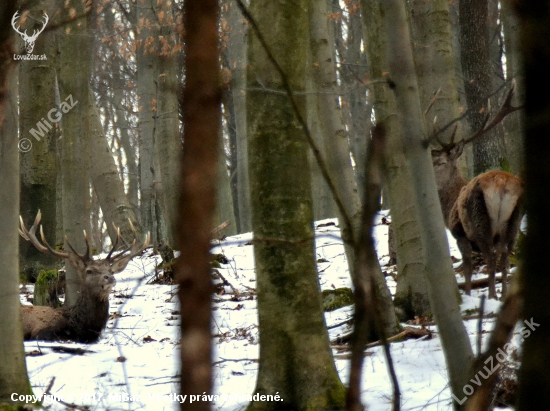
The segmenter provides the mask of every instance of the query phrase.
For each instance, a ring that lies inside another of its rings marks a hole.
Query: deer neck
[[[451,211],[459,196],[461,190],[466,184],[466,180],[457,172],[453,177],[448,180],[443,186],[438,188],[438,193],[446,225],[448,224],[449,218]]]
[[[104,299],[99,297],[87,294],[85,290],[82,290],[75,305],[69,308],[69,322],[75,331],[75,339],[81,342],[95,342],[99,337],[101,332],[105,327],[109,317],[109,303],[108,298]]]

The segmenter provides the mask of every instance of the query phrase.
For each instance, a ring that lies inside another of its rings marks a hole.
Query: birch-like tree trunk
[[[468,336],[463,324],[457,297],[457,287],[455,275],[451,263],[443,218],[437,192],[436,184],[427,142],[427,135],[422,117],[419,94],[413,59],[409,26],[404,3],[399,0],[388,0],[381,3],[381,11],[384,19],[388,44],[389,76],[396,99],[399,119],[402,130],[406,130],[402,137],[406,160],[411,172],[411,184],[414,189],[413,200],[416,206],[425,262],[430,303],[439,331],[449,375],[449,383],[453,394],[460,398],[464,385],[468,382],[473,355]],[[458,403],[453,404],[458,409]]]
[[[124,187],[114,160],[102,125],[100,116],[91,91],[89,93],[88,110],[90,133],[89,147],[90,147],[91,178],[107,227],[113,245],[117,235],[114,229],[113,222],[120,230],[121,236],[127,244],[131,244],[136,237],[139,242],[143,234],[141,226],[124,192]],[[135,230],[132,229],[132,224]]]
[[[253,232],[257,279],[259,330],[262,343],[256,392],[260,394],[280,394],[286,409],[303,410],[340,409],[344,407],[345,390],[335,369],[323,315],[315,261],[310,176],[307,157],[308,146],[303,132],[284,90],[281,78],[270,61],[255,34],[250,33],[248,47],[247,104]],[[308,48],[308,14],[309,0],[287,1],[278,2],[255,0],[250,4],[251,12],[271,51],[285,73],[303,116],[306,108],[305,88],[306,58],[304,51]],[[250,403],[248,410],[273,410],[282,407],[275,402],[255,401]]]
[[[309,17],[311,58],[312,62],[314,92],[313,96],[314,104],[313,108],[318,114],[319,132],[321,133],[329,172],[352,226],[352,232],[348,232],[347,227],[340,223],[342,237],[344,242],[350,273],[354,273],[355,254],[354,250],[355,242],[358,241],[361,224],[361,201],[359,196],[355,174],[351,163],[349,142],[338,100],[334,97],[337,90],[337,81],[334,61],[335,51],[333,46],[331,24],[328,18],[328,5],[325,1],[321,0],[312,3]],[[390,293],[379,265],[374,275],[378,288],[379,294],[378,298],[383,302],[386,325],[386,331],[390,336],[397,332],[399,327],[397,323]],[[340,222],[344,218],[339,214]]]
[[[397,254],[398,278],[394,303],[402,319],[427,316],[431,314],[422,245],[415,206],[410,200],[414,194],[413,189],[410,183],[411,179],[404,155],[401,137],[401,127],[398,120],[395,96],[381,80],[389,70],[387,51],[387,38],[385,32],[385,20],[382,19],[379,2],[372,0],[362,0],[361,11],[364,22],[366,52],[369,60],[369,76],[373,81],[370,86],[370,95],[372,99],[377,123],[383,123],[387,130],[386,164],[387,168],[386,191],[389,200]]]

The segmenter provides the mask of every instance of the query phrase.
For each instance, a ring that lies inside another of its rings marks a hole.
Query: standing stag
[[[71,340],[84,343],[91,343],[97,341],[109,318],[109,294],[116,282],[114,275],[124,269],[131,259],[138,255],[147,247],[149,240],[148,233],[143,245],[137,245],[135,240],[129,248],[114,254],[120,237],[120,230],[117,228],[117,238],[111,250],[106,258],[94,260],[91,256],[89,243],[85,230],[84,235],[87,249],[84,255],[78,254],[66,239],[70,251],[64,252],[53,250],[46,240],[41,225],[40,230],[42,243],[36,238],[36,231],[41,219],[41,213],[39,210],[33,225],[28,232],[21,217],[20,235],[35,246],[40,251],[60,258],[67,259],[76,270],[81,280],[81,289],[75,304],[69,307],[56,308],[37,306],[22,306],[22,318],[24,337],[25,341],[37,339],[50,341],[59,340]]]
[[[523,190],[521,178],[503,171],[492,170],[479,175],[467,183],[458,169],[457,161],[463,150],[464,145],[481,136],[498,124],[505,116],[520,108],[511,106],[513,87],[508,94],[501,110],[490,123],[470,137],[458,143],[454,143],[454,132],[449,144],[438,141],[442,148],[431,152],[439,197],[446,225],[456,240],[463,259],[463,271],[465,278],[465,292],[470,296],[472,268],[472,250],[480,251],[486,263],[489,277],[489,298],[496,298],[495,285],[495,274],[497,261],[499,257],[502,270],[502,297],[506,295],[507,277],[509,269],[509,255],[512,251],[518,234],[522,216],[521,201]]]

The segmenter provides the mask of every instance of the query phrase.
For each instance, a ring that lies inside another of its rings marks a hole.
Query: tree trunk
[[[71,108],[62,117],[62,159],[61,163],[62,185],[62,202],[63,228],[68,240],[78,253],[84,253],[86,249],[83,232],[91,233],[90,216],[90,198],[89,185],[90,181],[89,154],[89,118],[88,114],[89,72],[89,54],[86,19],[72,20],[68,12],[76,11],[77,15],[85,15],[85,5],[79,0],[69,0],[59,17],[59,22],[63,22],[64,28],[59,34],[59,72],[58,77],[61,101],[66,103]],[[65,305],[75,304],[80,287],[80,281],[75,269],[68,263],[66,269],[66,281],[67,285]]]
[[[155,147],[159,161],[163,192],[164,208],[164,220],[167,227],[169,243],[174,244],[174,233],[178,209],[178,173],[182,147],[182,141],[179,126],[179,108],[177,96],[180,88],[177,75],[181,69],[177,58],[178,54],[174,54],[176,43],[172,27],[176,23],[170,7],[166,7],[164,2],[160,2],[160,10],[157,15],[164,14],[163,18],[158,22],[161,26],[160,35],[165,39],[159,56],[158,91],[157,105],[158,109],[157,131],[155,137]]]
[[[2,235],[0,239],[0,284],[2,285],[0,293],[0,328],[4,337],[0,339],[0,409],[4,403],[15,407],[20,404],[11,400],[12,393],[23,394],[32,394],[26,368],[19,297],[19,258],[18,254],[19,198],[19,158],[17,124],[17,78],[15,70],[9,76],[7,60],[11,61],[13,52],[7,43],[10,31],[8,22],[15,11],[10,5],[0,7],[0,45],[7,48],[0,69],[0,124],[0,192],[0,228]],[[9,78],[9,91],[5,82]]]
[[[121,180],[102,126],[100,116],[91,91],[90,92],[88,107],[88,113],[90,125],[90,148],[91,178],[107,227],[113,245],[117,235],[114,229],[113,223],[119,228],[123,239],[129,246],[136,237],[138,242],[142,240],[142,229],[124,192],[123,180]]]
[[[413,201],[416,205],[425,261],[430,302],[439,331],[448,370],[451,390],[454,395],[459,396],[470,375],[470,366],[473,356],[467,333],[463,324],[457,297],[457,286],[454,272],[451,265],[444,223],[440,205],[430,156],[427,150],[427,137],[422,115],[411,47],[410,30],[407,19],[404,3],[399,0],[387,0],[381,4],[382,18],[387,19],[385,25],[388,42],[389,75],[396,98],[398,113],[402,130],[408,130],[401,135],[406,158],[411,174],[414,191]]]
[[[395,96],[387,86],[379,81],[389,69],[386,47],[385,22],[381,17],[378,1],[364,0],[361,4],[365,30],[366,50],[369,61],[369,75],[373,82],[371,86],[376,121],[385,124],[387,131],[386,164],[387,168],[386,191],[389,201],[396,242],[398,273],[397,287],[394,303],[400,314],[401,319],[405,320],[417,316],[422,317],[431,315],[422,246],[415,205],[410,200],[414,194],[410,183],[411,177],[405,160],[401,138],[401,129],[396,112]]]
[[[216,172],[221,116],[221,92],[219,74],[219,53],[218,42],[219,6],[216,0],[186,0],[182,12],[185,27],[186,55],[185,67],[186,81],[183,95],[184,147],[181,165],[179,221],[178,228],[178,247],[181,253],[177,262],[176,281],[179,286],[178,295],[181,308],[181,373],[180,392],[185,395],[211,394],[212,386],[211,352],[212,348],[211,323],[211,299],[212,295],[210,241],[215,204]],[[180,410],[209,410],[212,405],[207,401],[198,401],[194,403],[184,402],[180,405]]]
[[[137,16],[136,20],[138,44],[136,52],[137,74],[137,91],[139,102],[139,152],[141,221],[143,230],[151,233],[152,243],[156,248],[158,241],[157,230],[153,228],[158,225],[158,221],[153,219],[156,214],[156,190],[155,177],[160,178],[160,170],[155,170],[155,151],[154,147],[156,118],[157,108],[156,104],[158,81],[158,70],[157,43],[150,39],[158,39],[159,31],[156,25],[145,26],[145,22],[151,22],[156,21],[155,12],[151,0],[137,0]]]
[[[19,130],[22,141],[29,141],[32,145],[29,151],[21,153],[21,196],[20,213],[24,221],[32,221],[40,208],[44,216],[42,224],[45,232],[51,243],[55,244],[56,216],[56,179],[57,173],[56,148],[60,130],[53,113],[47,114],[56,107],[55,92],[55,75],[56,41],[54,32],[44,32],[37,39],[33,53],[46,55],[49,59],[42,61],[22,61],[19,66]],[[58,262],[51,255],[42,253],[29,243],[20,238],[20,270],[30,279],[36,279],[40,271],[54,268]],[[31,15],[38,22],[42,21],[42,8],[32,11]],[[54,5],[50,2],[47,10]]]
[[[224,51],[231,71],[231,80],[228,93],[232,103],[235,120],[236,144],[236,173],[235,177],[237,188],[237,204],[236,213],[239,233],[251,231],[250,193],[248,163],[246,96],[245,88],[246,82],[247,46],[248,27],[244,22],[243,18],[234,1],[228,1],[224,10],[224,16],[229,27],[227,43],[227,47]]]
[[[512,6],[509,1],[500,2],[501,6],[501,13],[504,35],[506,62],[506,80],[515,79],[515,105],[520,106],[524,104],[525,98],[525,88],[523,72],[523,65],[519,42],[520,33],[519,21],[513,10]],[[505,127],[505,136],[506,150],[511,172],[515,174],[523,173],[523,162],[524,150],[523,143],[524,111],[521,110],[506,117],[504,121]]]
[[[313,207],[313,215],[315,221],[328,218],[334,218],[337,214],[335,203],[327,183],[324,178],[316,162],[313,152],[310,149],[308,156],[311,174],[311,180]],[[324,143],[320,122],[320,115],[318,109],[317,101],[319,96],[316,93],[316,88],[313,84],[313,80],[310,74],[307,79],[307,123],[316,145],[323,155],[328,152]]]
[[[459,4],[460,40],[461,61],[463,72],[467,106],[470,111],[467,117],[471,133],[475,132],[483,127],[486,114],[488,110],[487,97],[491,91],[491,81],[489,59],[488,30],[488,0],[461,0]],[[477,175],[490,169],[501,169],[505,156],[503,139],[498,137],[495,131],[490,131],[482,139],[478,139],[473,142],[474,175]]]
[[[365,51],[360,50],[363,38],[361,17],[360,10],[348,5],[348,35],[344,59],[341,63],[343,93],[342,104],[349,117],[344,120],[348,125],[351,147],[356,165],[355,171],[359,195],[362,200],[364,198],[365,172],[367,153],[367,145],[370,138],[372,103],[367,105],[366,98],[367,64]]]
[[[256,35],[251,33],[248,46],[247,105],[252,211],[257,279],[259,330],[262,343],[256,392],[260,394],[279,395],[284,398],[284,409],[305,410],[340,409],[344,407],[345,388],[339,380],[333,361],[323,314],[315,262],[310,175],[307,165],[307,143],[282,84],[282,80],[269,60]],[[306,60],[304,51],[308,46],[308,1],[278,2],[254,0],[251,4],[251,13],[266,39],[268,46],[286,75],[301,112],[305,113],[305,86]],[[248,410],[274,410],[282,407],[277,402],[255,401],[249,404]],[[277,92],[264,93],[263,88]]]
[[[230,179],[228,174],[227,161],[222,133],[220,133],[220,138],[218,152],[217,175],[217,204],[216,208],[217,212],[216,219],[213,226],[214,228],[227,221],[230,223],[229,227],[223,231],[220,236],[227,235],[233,235],[237,234],[237,230],[233,204],[232,193],[230,185]]]
[[[550,193],[548,189],[550,178],[550,141],[546,136],[550,135],[550,79],[548,75],[550,68],[550,24],[550,4],[544,1],[526,0],[516,4],[521,25],[521,48],[524,64],[526,103],[525,112],[525,157],[526,209],[528,217],[529,229],[525,243],[525,256],[521,270],[520,287],[524,299],[523,314],[524,319],[532,324],[532,328],[526,325],[522,334],[524,342],[519,379],[519,389],[517,405],[517,411],[543,410],[550,401],[550,376],[547,371],[550,360],[550,308],[548,302],[548,290],[550,290],[550,277],[545,266],[541,261],[547,254],[550,244],[548,233],[550,222]]]

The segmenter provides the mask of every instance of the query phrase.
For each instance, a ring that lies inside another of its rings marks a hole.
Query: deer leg
[[[502,295],[501,299],[504,300],[506,296],[507,290],[507,280],[509,269],[509,261],[508,257],[509,253],[508,250],[502,251],[500,263],[502,271]]]
[[[495,282],[496,262],[496,256],[494,251],[489,245],[485,244],[478,244],[481,251],[484,259],[487,265],[488,277],[489,295],[488,299],[496,298]]]
[[[465,279],[465,293],[470,296],[471,290],[472,262],[472,249],[470,241],[464,236],[456,238],[458,247],[462,255],[462,260],[463,272]]]

